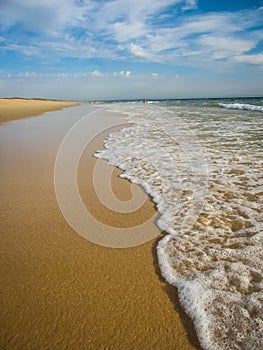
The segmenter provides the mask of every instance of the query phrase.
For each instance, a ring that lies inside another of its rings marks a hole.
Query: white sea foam
[[[263,226],[262,209],[263,196],[262,165],[262,137],[263,121],[256,113],[200,108],[175,107],[171,106],[167,109],[139,104],[116,104],[111,109],[125,114],[133,126],[111,134],[105,142],[106,150],[97,152],[97,156],[105,159],[124,170],[123,177],[143,186],[152,197],[161,215],[157,225],[168,233],[159,243],[157,250],[161,272],[167,281],[178,288],[180,302],[193,321],[202,347],[209,350],[258,349],[263,348],[263,243],[262,230]]]
[[[219,103],[219,105],[225,108],[230,109],[234,109],[245,110],[254,111],[263,112],[263,106],[255,105],[251,104],[237,103]]]

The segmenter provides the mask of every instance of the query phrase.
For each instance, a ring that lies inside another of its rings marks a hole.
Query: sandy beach
[[[54,189],[54,166],[59,146],[68,130],[84,115],[96,107],[88,105],[83,105],[56,111],[32,118],[24,117],[40,114],[46,111],[73,106],[74,102],[37,101],[0,99],[1,122],[19,119],[10,123],[2,123],[0,128],[1,194],[1,261],[0,266],[1,286],[0,299],[1,316],[0,349],[58,349],[110,349],[114,350],[151,349],[183,350],[200,349],[191,320],[185,314],[179,304],[176,289],[166,283],[160,274],[156,253],[156,245],[162,234],[147,243],[132,248],[120,249],[109,248],[93,244],[76,233],[66,222],[58,206]],[[101,139],[83,154],[78,171],[78,185],[84,202],[92,211],[97,220],[116,227],[121,227],[128,221],[130,226],[143,222],[155,212],[154,205],[149,198],[139,213],[129,215],[125,217],[112,213],[98,201],[89,173],[97,161],[92,155],[96,148],[102,148],[102,139],[107,135],[101,135]],[[131,198],[130,184],[127,180],[119,178],[120,170],[113,168],[112,186],[115,194],[120,200],[126,201]]]
[[[33,100],[27,99],[11,98],[13,99],[5,98],[0,98],[0,123],[13,120],[39,115],[45,112],[63,109],[63,108],[75,106],[81,104],[78,102],[65,101],[45,100],[41,100],[35,99]]]

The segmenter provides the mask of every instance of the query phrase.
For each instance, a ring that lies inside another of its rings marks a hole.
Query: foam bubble
[[[263,222],[262,213],[263,191],[262,168],[262,137],[259,131],[263,129],[263,122],[255,113],[252,115],[236,111],[217,109],[209,110],[202,108],[173,107],[169,110],[150,106],[120,104],[112,107],[116,112],[125,113],[132,126],[111,134],[105,141],[106,149],[96,154],[124,170],[123,177],[141,185],[152,197],[161,215],[157,223],[160,229],[170,233],[159,242],[157,249],[159,263],[162,274],[167,281],[178,288],[180,302],[194,322],[200,342],[204,349],[247,349],[251,350],[263,348],[263,243],[262,234]],[[208,163],[209,176],[208,180],[206,158]]]

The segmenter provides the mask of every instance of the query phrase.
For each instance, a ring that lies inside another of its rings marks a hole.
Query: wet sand
[[[80,236],[67,224],[58,207],[54,191],[53,179],[54,165],[58,148],[64,136],[69,129],[90,106],[80,106],[46,114],[43,116],[2,124],[0,128],[1,192],[1,222],[0,259],[1,293],[0,297],[1,317],[0,347],[7,349],[169,349],[187,350],[199,348],[192,324],[179,305],[175,288],[170,286],[161,278],[156,257],[156,244],[162,235],[140,246],[124,249],[108,248],[91,243]],[[90,148],[85,151],[81,160],[78,173],[79,188],[85,204],[93,207],[97,220],[109,220],[122,227],[121,218],[103,208],[96,198],[86,171],[94,166],[96,159],[91,156],[94,149]],[[118,178],[119,170],[113,169],[112,187],[116,196],[122,200],[130,200],[130,183],[126,180]],[[139,215],[142,221],[154,212],[154,206],[149,199]],[[92,147],[100,147],[99,142]]]

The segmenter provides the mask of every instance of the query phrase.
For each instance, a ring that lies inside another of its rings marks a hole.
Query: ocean
[[[97,152],[96,156],[107,160],[124,171],[122,177],[141,185],[152,198],[160,214],[157,224],[161,230],[167,233],[158,244],[157,250],[160,269],[163,276],[169,283],[177,287],[180,303],[188,315],[192,318],[201,346],[208,350],[263,349],[263,217],[262,213],[263,193],[262,158],[263,148],[263,98],[223,98],[221,99],[153,100],[144,104],[140,101],[112,101],[108,109],[123,114],[131,126],[110,134],[104,143],[106,149]]]

